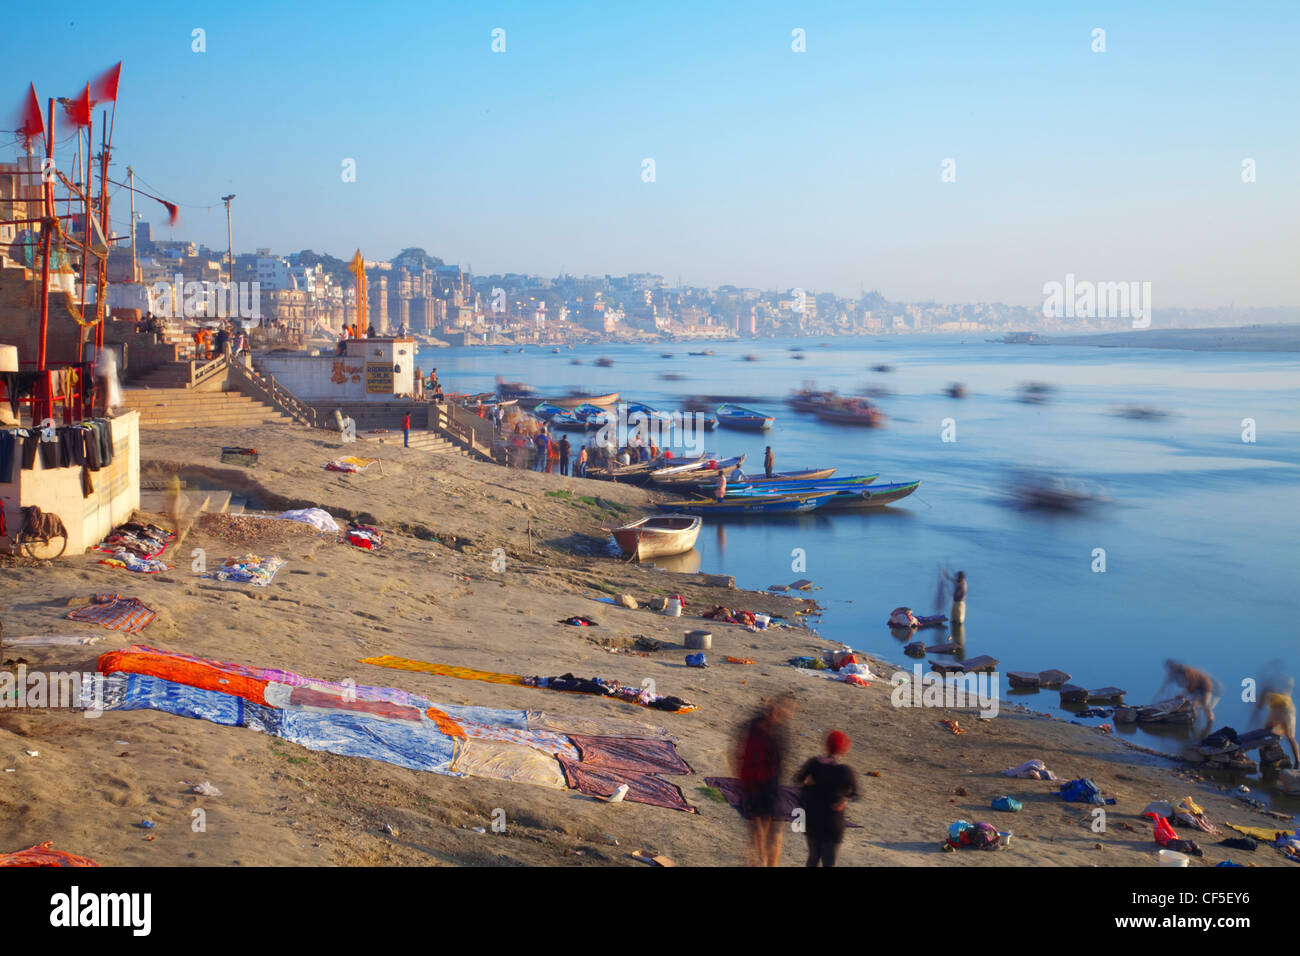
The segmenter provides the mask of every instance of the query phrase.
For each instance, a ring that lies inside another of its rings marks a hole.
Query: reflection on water
[[[689,551],[675,555],[657,557],[653,559],[654,566],[664,570],[681,573],[691,573],[698,572],[702,565],[702,557],[699,551],[693,548]]]

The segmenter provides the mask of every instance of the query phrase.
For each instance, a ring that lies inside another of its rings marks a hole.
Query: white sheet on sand
[[[795,667],[796,672],[806,675],[844,682],[851,673],[846,670],[837,672],[828,668],[823,670]],[[852,675],[867,681],[884,680],[871,673],[865,665],[860,665],[860,669]]]
[[[334,519],[324,510],[319,507],[286,511],[276,516],[278,519],[291,520],[307,523],[323,532],[340,532],[340,527]]]
[[[70,645],[80,646],[92,645],[104,639],[100,636],[66,635],[32,635],[17,637],[7,637],[0,640],[0,646],[7,647],[65,646]]]
[[[1051,771],[1047,769],[1043,761],[1039,759],[1032,759],[1016,767],[1001,771],[1001,775],[1018,778],[1031,779],[1056,780],[1057,776]]]

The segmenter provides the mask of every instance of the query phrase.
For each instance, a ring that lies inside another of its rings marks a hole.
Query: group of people
[[[846,828],[845,811],[848,802],[859,797],[855,772],[840,760],[849,750],[852,742],[845,733],[834,729],[825,736],[824,752],[804,762],[788,781],[798,787],[798,809],[788,819],[782,812],[787,746],[784,730],[797,709],[793,697],[787,696],[766,704],[740,731],[733,756],[741,792],[740,810],[749,827],[754,863],[760,866],[779,866],[785,825],[801,822],[808,845],[807,867],[834,867]]]
[[[248,337],[243,329],[233,330],[223,322],[216,330],[206,327],[201,327],[195,330],[192,336],[197,358],[210,359],[223,355],[228,359],[249,354],[250,348]]]

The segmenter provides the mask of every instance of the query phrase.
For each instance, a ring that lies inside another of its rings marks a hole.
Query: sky
[[[112,171],[183,205],[174,230],[156,203],[138,202],[159,238],[189,238],[224,250],[227,225],[219,197],[231,192],[235,250],[318,251],[383,260],[412,245],[481,273],[663,274],[671,283],[805,289],[853,296],[874,289],[897,301],[1041,303],[1048,281],[1150,281],[1153,307],[1300,306],[1300,3],[1288,2],[1191,3],[939,2],[429,3],[236,3],[208,5],[114,3],[17,4],[0,35],[0,109],[15,115],[30,81],[40,97],[74,95],[95,74],[123,60]],[[129,221],[126,193],[118,192],[112,212],[120,233]],[[0,133],[5,160],[16,154],[12,134]],[[1253,161],[1254,182],[1242,182],[1245,161]]]

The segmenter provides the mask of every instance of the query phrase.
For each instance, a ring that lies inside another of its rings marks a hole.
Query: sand
[[[746,858],[745,827],[735,811],[700,792],[706,776],[730,774],[727,757],[735,729],[763,699],[791,690],[800,706],[791,729],[791,761],[813,756],[828,729],[841,728],[855,741],[847,762],[858,772],[864,797],[852,805],[842,864],[932,866],[1155,865],[1155,846],[1141,812],[1149,801],[1194,796],[1213,821],[1269,826],[1276,821],[1185,766],[1129,748],[1115,736],[1004,706],[1000,717],[982,721],[971,711],[893,708],[887,682],[861,688],[799,674],[786,660],[828,649],[828,643],[803,626],[761,631],[694,619],[713,603],[783,614],[816,610],[806,596],[773,595],[713,585],[706,576],[631,566],[606,554],[606,529],[642,513],[652,494],[637,488],[508,470],[456,456],[401,448],[400,438],[344,448],[330,434],[286,425],[219,432],[144,432],[142,454],[144,478],[161,484],[169,474],[243,490],[265,509],[322,505],[340,519],[365,516],[388,533],[384,550],[369,553],[303,527],[262,530],[248,520],[192,516],[170,573],[148,577],[101,565],[89,554],[45,565],[9,560],[1,599],[4,635],[71,632],[105,637],[97,647],[0,648],[8,668],[93,670],[99,652],[127,645],[129,636],[61,619],[70,604],[107,590],[139,597],[159,612],[157,620],[132,640],[159,648],[420,692],[436,701],[648,720],[670,728],[695,774],[675,778],[698,814],[627,803],[609,805],[575,792],[414,772],[375,761],[318,753],[253,732],[151,711],[106,713],[95,720],[70,710],[0,710],[0,852],[44,841],[110,865],[641,865],[629,855],[643,849],[691,866],[742,864]],[[520,674],[572,673],[638,682],[651,676],[660,690],[701,704],[694,714],[665,714],[602,699],[377,668],[356,661],[381,653]],[[997,772],[1037,756],[1063,779],[1088,775],[1114,798],[1104,834],[1091,831],[1091,807],[1060,802],[1053,783],[1004,779]],[[190,568],[198,548],[209,566],[249,550],[265,549],[289,560],[270,587],[262,589],[203,579]],[[1000,852],[939,852],[946,826],[955,819],[988,820],[1016,834]],[[678,592],[688,601],[681,620],[597,601],[622,592],[642,600]],[[1274,849],[1228,854],[1212,836],[1178,830],[1206,848],[1202,867],[1230,858],[1265,865],[1288,865]],[[708,669],[684,667],[683,633],[704,626],[714,634]],[[350,476],[323,471],[324,462],[347,452],[382,457],[383,469]],[[219,445],[255,446],[264,460],[254,469],[220,464]],[[641,635],[673,646],[642,657],[621,651]],[[1025,801],[1017,815],[991,812],[988,801],[1004,793]],[[803,864],[803,837],[789,834],[784,865]],[[883,621],[896,600],[865,589]],[[556,623],[578,613],[601,625],[586,630]],[[956,737],[939,723],[954,717],[968,732]],[[206,781],[222,791],[218,798],[191,792]],[[491,831],[496,810],[505,811],[505,833]],[[753,658],[753,667],[725,663],[725,655]],[[874,660],[871,670],[888,675],[894,666]]]

